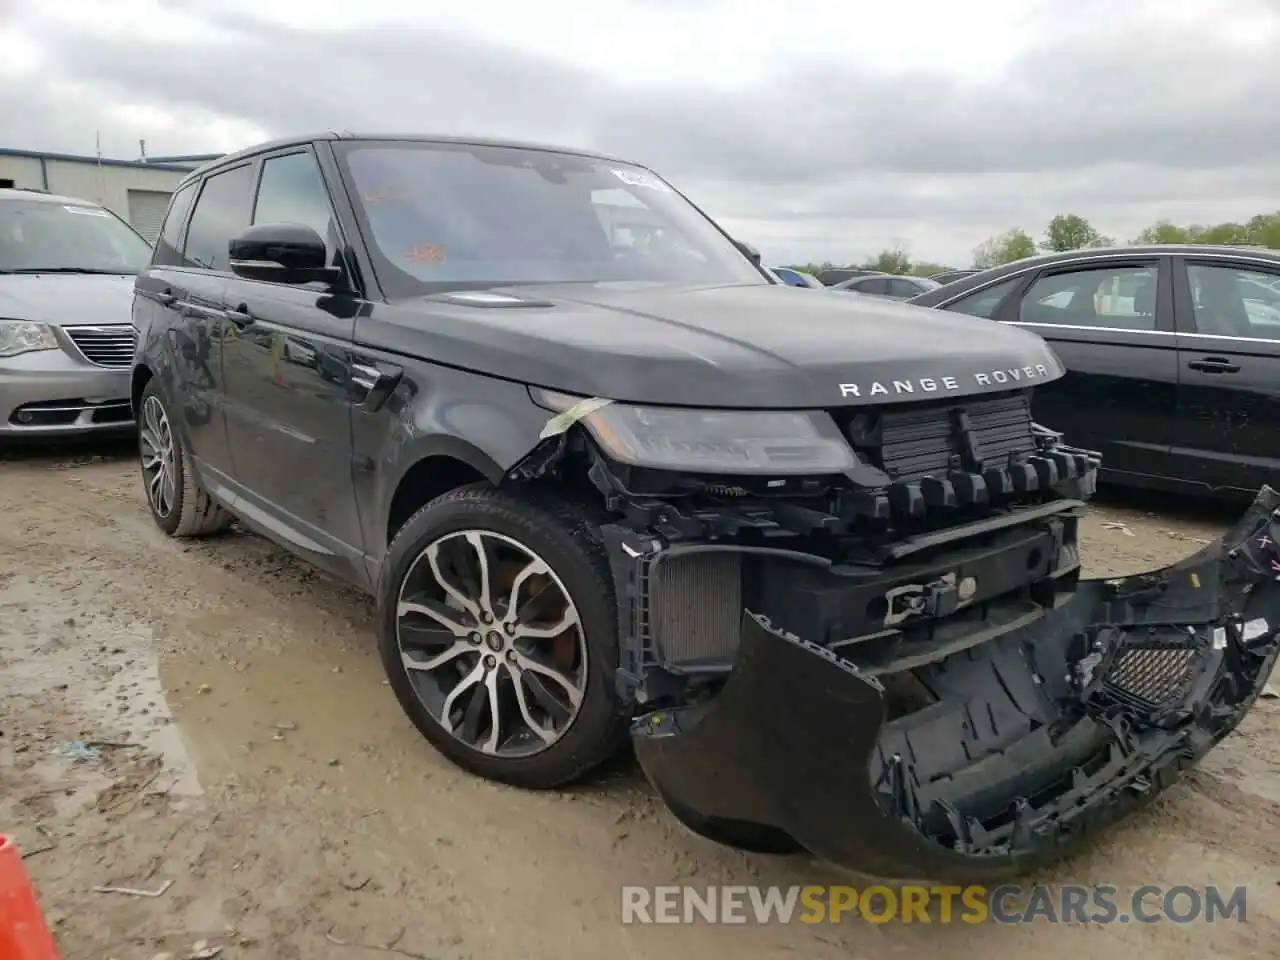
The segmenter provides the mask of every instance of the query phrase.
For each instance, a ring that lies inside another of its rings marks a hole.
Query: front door
[[[237,482],[242,487],[240,507],[248,518],[331,572],[362,583],[367,576],[360,558],[364,545],[355,498],[352,469],[350,353],[355,319],[362,301],[355,295],[334,293],[322,284],[287,285],[234,277],[228,282],[226,298],[230,328],[223,355],[228,431]],[[309,148],[266,158],[263,162],[252,223],[290,222],[310,226],[329,240],[331,263],[342,265],[337,223],[316,158]]]
[[[1178,434],[1173,450],[1179,472],[1188,479],[1211,488],[1254,492],[1264,483],[1277,485],[1280,474],[1280,310],[1280,271],[1270,264],[1212,256],[1185,258],[1185,272],[1179,272],[1176,302],[1179,359],[1182,371],[1178,394]]]
[[[1046,267],[1020,294],[1001,303],[998,318],[1032,330],[1046,339],[1068,369],[1064,378],[1037,388],[1032,406],[1037,422],[1065,433],[1070,444],[1101,451],[1104,472],[1146,476],[1168,476],[1179,372],[1172,317],[1172,289],[1168,258],[1137,258]]]

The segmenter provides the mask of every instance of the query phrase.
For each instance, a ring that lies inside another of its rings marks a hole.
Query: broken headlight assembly
[[[842,473],[859,465],[855,455],[829,414],[819,411],[722,410],[631,405],[597,398],[582,398],[534,388],[530,392],[535,403],[555,413],[543,434],[544,438],[566,430],[575,423],[581,423],[605,453],[619,463],[642,468],[711,474],[806,475]]]

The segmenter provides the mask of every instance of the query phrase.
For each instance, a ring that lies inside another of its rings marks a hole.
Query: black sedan
[[[1277,484],[1280,457],[1280,251],[1216,246],[1155,245],[1074,251],[1030,258],[984,271],[912,298],[911,303],[1021,325],[1045,337],[1068,368],[1067,377],[1036,390],[1036,420],[1103,454],[1103,477],[1113,482],[1168,490],[1252,497],[1262,483]]]

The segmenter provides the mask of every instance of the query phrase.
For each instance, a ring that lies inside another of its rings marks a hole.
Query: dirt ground
[[[363,958],[579,958],[674,956],[864,960],[900,954],[927,959],[994,956],[999,951],[1040,958],[1239,958],[1280,956],[1280,701],[1260,701],[1245,725],[1167,796],[1040,881],[1081,883],[1248,886],[1248,922],[1101,926],[873,925],[854,919],[837,926],[622,925],[621,885],[859,882],[811,859],[742,855],[688,834],[655,801],[632,759],[621,760],[595,783],[565,793],[528,793],[480,782],[455,770],[421,740],[392,699],[375,656],[370,603],[252,536],[238,534],[196,543],[171,542],[152,527],[130,450],[6,454],[0,461],[0,828],[17,836],[65,960],[126,960],[218,954],[225,960],[359,960]],[[1090,575],[1136,572],[1172,563],[1223,531],[1235,510],[1108,496],[1086,522],[1084,553]],[[102,884],[164,892],[152,898],[93,890]]]

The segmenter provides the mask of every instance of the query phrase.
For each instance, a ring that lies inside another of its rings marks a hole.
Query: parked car
[[[1036,415],[1088,447],[1103,452],[1103,478],[1116,483],[1232,497],[1247,496],[1280,472],[1280,434],[1271,426],[1280,421],[1280,289],[1280,253],[1256,248],[1160,245],[1084,250],[1037,257],[987,271],[915,298],[912,303],[1017,324],[1043,335],[1068,367],[1067,377],[1036,392]]]
[[[1226,541],[1173,568],[1124,579],[1080,580],[1079,508],[1093,491],[1099,461],[1031,420],[1030,388],[1060,378],[1063,366],[1042,338],[1025,330],[865,296],[799,297],[769,281],[749,254],[651,169],[597,154],[505,142],[329,135],[270,143],[218,159],[180,183],[133,302],[141,340],[132,382],[145,493],[157,526],[172,537],[212,533],[237,520],[377,598],[376,639],[392,691],[423,736],[461,768],[501,782],[546,789],[578,779],[630,738],[643,770],[678,819],[716,841],[771,852],[801,849],[881,876],[977,878],[1022,874],[1161,790],[1241,721],[1277,658],[1276,626],[1258,618],[1277,603],[1276,550],[1262,543],[1280,497],[1267,487]],[[595,203],[624,207],[644,227],[629,246],[602,228]]]
[[[980,272],[978,269],[959,269],[957,270],[943,271],[931,275],[927,278],[939,284],[944,285]]]
[[[879,271],[857,268],[833,268],[820,271],[816,276],[818,280],[825,286],[832,286],[855,277],[879,275],[884,275]]]
[[[798,287],[824,289],[824,285],[812,274],[789,267],[772,267],[772,272],[785,284]]]
[[[832,285],[832,290],[893,299],[906,300],[942,286],[938,282],[921,277],[886,274],[854,278]]]
[[[101,205],[81,199],[21,189],[0,189],[0,443],[14,439],[132,431],[128,386],[136,336],[129,317],[134,277],[150,260],[150,245],[130,225]]]

